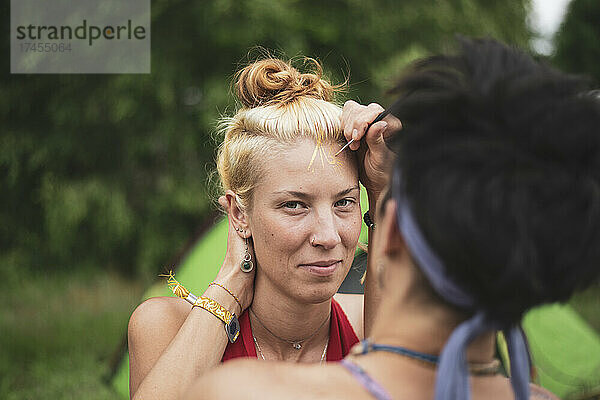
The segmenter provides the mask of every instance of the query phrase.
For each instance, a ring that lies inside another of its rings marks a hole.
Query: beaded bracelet
[[[374,222],[371,218],[369,214],[369,211],[368,211],[364,213],[363,219],[368,228],[370,228],[375,229],[375,225],[376,226]]]

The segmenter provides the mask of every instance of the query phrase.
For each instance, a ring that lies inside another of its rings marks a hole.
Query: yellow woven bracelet
[[[207,297],[199,297],[194,303],[192,307],[199,307],[209,312],[224,322],[226,331],[228,338],[231,343],[235,342],[239,335],[240,329],[239,323],[235,314],[231,312],[214,300]]]
[[[236,315],[228,310],[224,307],[214,300],[207,297],[198,297],[193,294],[177,281],[172,271],[169,271],[169,275],[160,275],[168,278],[167,283],[169,287],[176,296],[181,298],[192,304],[192,308],[197,307],[201,308],[209,312],[221,320],[225,325],[225,329],[228,339],[232,344],[238,338],[240,330],[240,326]],[[226,290],[233,296],[233,294],[223,287]]]

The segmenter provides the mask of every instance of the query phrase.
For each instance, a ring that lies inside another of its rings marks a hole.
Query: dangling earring
[[[242,262],[240,263],[240,267],[243,272],[248,273],[252,271],[253,270],[253,266],[252,257],[249,251],[248,244],[248,240],[249,239],[245,238],[245,253]]]

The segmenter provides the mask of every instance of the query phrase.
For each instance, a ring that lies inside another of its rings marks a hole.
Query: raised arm
[[[390,167],[393,155],[385,143],[384,138],[388,138],[402,128],[400,120],[391,115],[387,115],[384,119],[371,125],[367,132],[368,126],[385,110],[378,104],[372,103],[367,106],[362,105],[353,101],[347,101],[344,105],[341,120],[345,136],[348,141],[354,138],[354,142],[348,147],[353,151],[358,151],[359,161],[359,179],[367,191],[370,216],[374,221],[378,198],[388,184]],[[369,336],[380,298],[378,285],[374,278],[375,273],[368,273],[374,270],[371,260],[371,254],[367,254],[367,271],[365,283],[364,310],[364,333],[365,337]],[[369,229],[368,236],[369,246],[372,242],[373,230]]]
[[[180,298],[152,298],[141,304],[133,313],[129,323],[128,333],[130,365],[130,398],[147,400],[156,399],[166,400],[179,398],[189,384],[204,373],[220,363],[228,341],[223,322],[204,309],[192,306]],[[215,280],[231,291],[240,301],[241,307],[230,293],[218,286],[210,286],[202,295],[215,301],[238,316],[251,304],[253,293],[254,271],[247,273],[241,272],[240,265],[245,249],[244,232],[238,226],[236,214],[239,210],[233,204],[234,198],[231,194],[221,198],[220,202],[228,211],[229,227],[227,249],[225,260]],[[249,251],[253,254],[252,243],[248,240]]]

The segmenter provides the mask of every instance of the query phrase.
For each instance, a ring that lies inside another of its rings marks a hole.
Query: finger
[[[350,141],[352,138],[353,125],[353,121],[356,116],[360,111],[360,107],[365,107],[352,100],[347,100],[344,104],[342,111],[341,120],[341,124],[344,134],[346,141]]]
[[[226,196],[223,195],[218,198],[218,202],[223,209],[227,211],[228,211],[229,207]]]
[[[228,226],[228,242],[232,243],[232,246],[236,241],[236,237],[239,241],[238,227],[237,229],[234,223],[234,219],[231,214],[229,206],[227,206]]]
[[[384,140],[385,133],[388,128],[388,123],[385,121],[379,121],[371,126],[367,132],[365,137],[365,141],[369,149],[375,157],[383,156],[388,150]]]
[[[395,116],[391,114],[389,114],[382,120],[388,123],[388,127],[384,133],[384,139],[388,139],[392,137],[394,134],[402,129],[402,123],[400,119],[399,119]]]
[[[254,260],[254,247],[253,240],[252,236],[247,236],[247,242],[248,250],[252,255]],[[246,245],[245,241],[244,240],[244,245]]]
[[[248,233],[243,233],[240,228],[236,228],[233,217],[231,214],[231,208],[228,204],[228,224],[227,245],[227,249],[225,257],[225,263],[229,263],[234,265],[238,265],[241,261],[245,253],[245,239],[241,236],[248,235]]]
[[[242,234],[241,229],[237,227],[235,223],[235,219],[232,214],[234,209],[235,205],[231,204],[237,200],[232,196],[221,196],[219,199],[220,204],[222,204],[227,213],[228,219],[228,232],[229,242],[235,243],[235,246],[239,247],[239,241],[242,240],[241,235]]]
[[[356,135],[354,136],[356,144],[352,143],[351,147],[355,150],[360,147],[360,141],[365,134],[369,128],[369,124],[376,119],[379,114],[384,111],[383,107],[375,103],[371,103],[364,109],[362,111],[361,115],[356,118],[355,122],[354,129],[356,129]]]
[[[373,121],[384,111],[383,107],[375,103],[371,103],[365,108],[356,117],[353,122],[353,137],[355,141],[350,147],[353,150],[357,150],[360,146],[360,141],[366,132],[369,128],[369,124]]]
[[[349,147],[351,148],[350,149],[355,151],[359,149],[360,147],[360,141],[363,137],[364,133],[368,126],[368,123],[363,123],[357,127],[353,128],[352,134],[352,138],[354,141]]]

